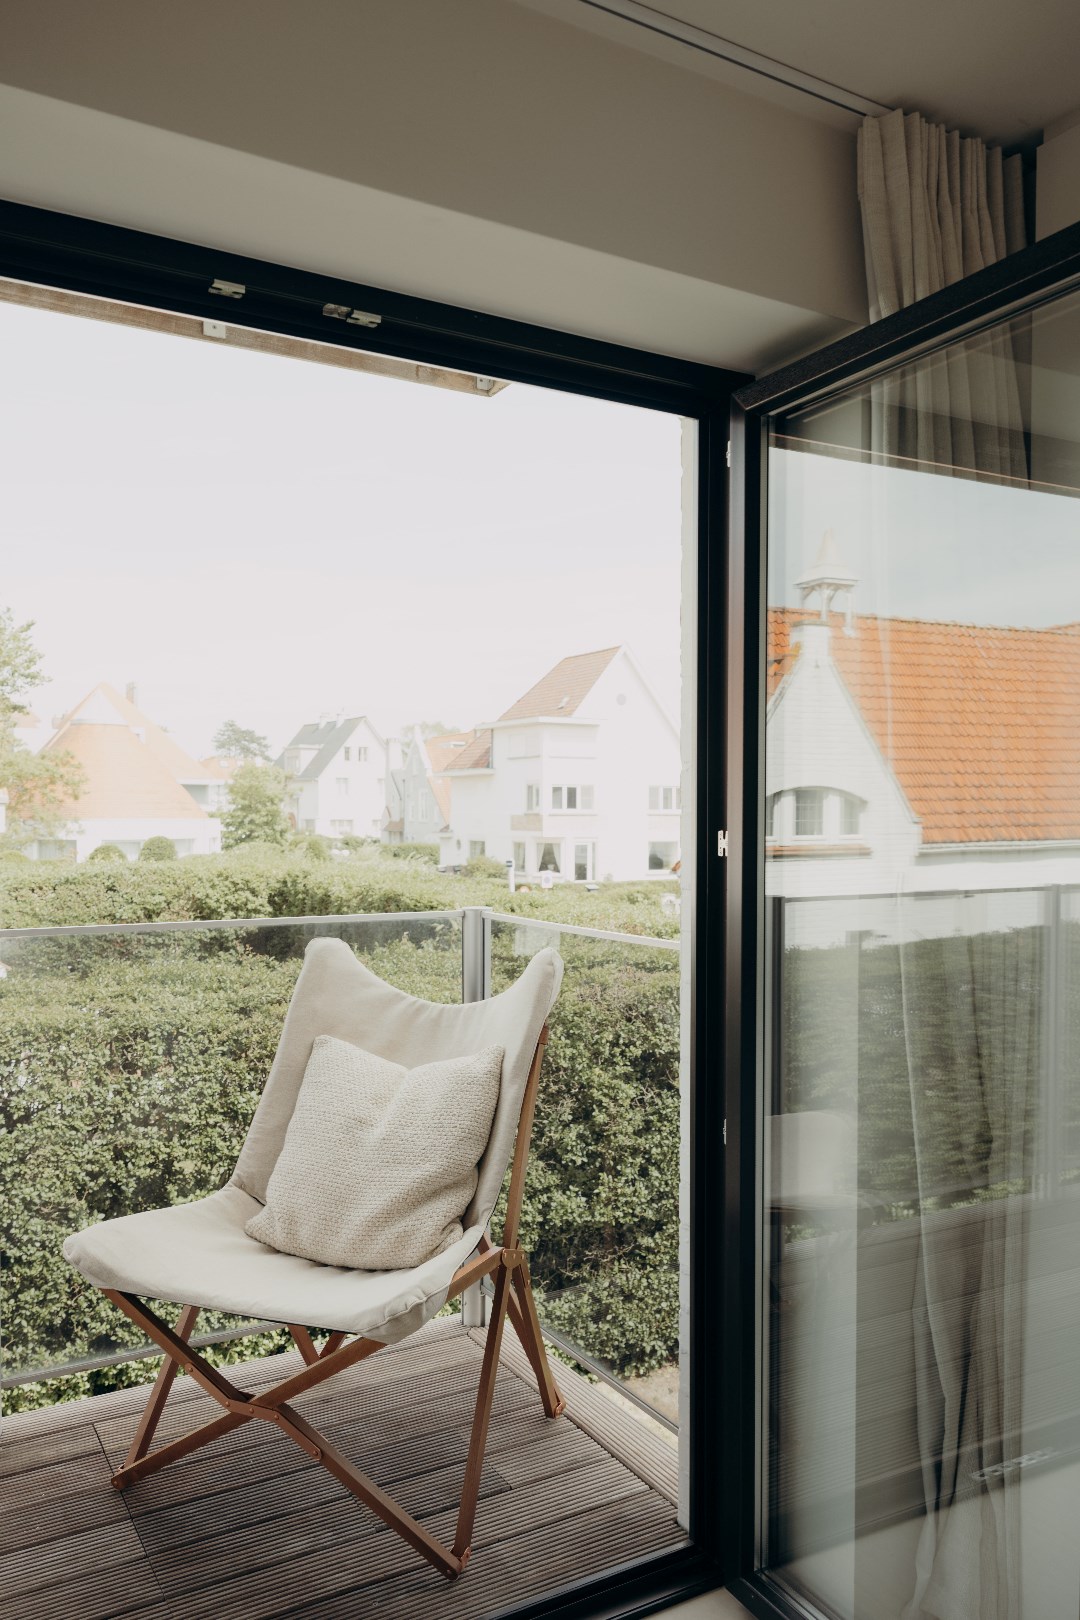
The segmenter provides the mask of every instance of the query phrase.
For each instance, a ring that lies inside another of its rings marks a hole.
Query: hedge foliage
[[[9,974],[0,984],[0,1149],[8,1369],[47,1366],[138,1342],[132,1327],[62,1260],[63,1237],[94,1220],[203,1196],[227,1180],[264,1082],[307,941],[320,924],[196,930],[178,934],[58,937],[0,943]],[[643,1371],[673,1358],[677,1340],[679,970],[677,953],[563,936],[567,972],[548,1047],[522,1226],[548,1321],[625,1373]],[[358,911],[434,910],[487,901],[506,911],[522,900],[606,927],[673,928],[648,884],[599,897],[566,890],[516,896],[377,857],[318,863],[237,851],[224,857],[144,865],[13,869],[0,883],[7,926],[68,922],[340,915]],[[323,925],[346,939],[375,972],[413,994],[450,1002],[460,999],[460,935],[455,922]],[[142,1381],[151,1368],[137,1363],[11,1391],[8,1409]],[[524,915],[521,921],[493,927],[495,989],[510,982],[550,936]],[[227,1323],[206,1317],[202,1332]],[[252,1354],[250,1340],[229,1354]]]

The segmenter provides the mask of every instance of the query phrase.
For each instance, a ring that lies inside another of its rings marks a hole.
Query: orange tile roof
[[[446,770],[459,768],[459,762],[476,738],[475,730],[466,732],[442,733],[425,739],[425,745],[431,769],[429,784],[437,805],[445,822],[449,822],[451,799],[451,783],[441,778],[438,773]]]
[[[842,616],[832,614],[830,646],[836,667],[922,826],[923,845],[1080,839],[1080,633],[1075,625],[1038,630],[856,615],[851,636],[844,633]],[[768,612],[769,697],[794,666],[799,651],[790,641],[791,628],[809,617],[804,610],[785,609]]]
[[[500,717],[502,721],[570,716],[575,712],[620,649],[615,647],[564,658]]]
[[[183,749],[161,728],[124,696],[107,683],[101,683],[67,718],[73,719],[97,692],[103,694],[127,725],[143,729],[146,746],[158,757],[178,782],[224,781],[227,774],[213,761],[197,761]]]
[[[449,765],[443,767],[444,770],[490,769],[491,762],[492,733],[490,729],[483,729],[476,732],[472,742],[463,747]]]
[[[206,814],[178,782],[154,751],[123,723],[69,722],[46,744],[46,751],[65,751],[71,753],[84,772],[85,784],[78,798],[57,806],[65,817],[77,821],[100,818],[141,819],[153,818],[206,820]]]

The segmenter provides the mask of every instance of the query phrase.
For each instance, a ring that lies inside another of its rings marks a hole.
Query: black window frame
[[[768,438],[773,419],[830,397],[1005,319],[1080,289],[1080,222],[739,390],[733,400],[725,676],[717,684],[726,691],[727,794],[725,819],[730,851],[723,938],[726,1060],[723,1085],[726,1123],[724,1240],[734,1258],[725,1268],[724,1405],[719,1424],[726,1441],[719,1459],[730,1527],[720,1556],[726,1585],[758,1620],[816,1620],[820,1612],[774,1578],[764,1564],[762,1452],[764,1401],[760,1386],[763,1320],[759,1170],[762,1132],[758,1112],[764,1076],[765,973],[764,866],[766,815],[764,775]]]
[[[735,1570],[726,1477],[715,1461],[727,1453],[732,1409],[724,1388],[725,1303],[739,1297],[743,1267],[727,1261],[723,1088],[707,1079],[722,1072],[732,1048],[723,983],[725,862],[717,859],[717,829],[725,825],[729,705],[722,686],[730,656],[728,442],[733,395],[749,381],[746,374],[575,335],[115,225],[0,200],[0,277],[251,328],[666,412],[697,422],[697,498],[696,883],[691,968],[690,1226],[690,1482],[688,1507],[690,1546],[627,1564],[504,1612],[520,1620],[558,1615],[567,1620],[613,1620],[652,1613],[717,1586]],[[375,329],[349,325],[323,315],[326,305],[348,306],[382,316]],[[209,290],[215,280],[242,285],[243,297],[225,300]]]

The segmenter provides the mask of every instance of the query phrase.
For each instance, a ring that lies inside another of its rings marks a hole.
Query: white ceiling
[[[993,142],[1009,145],[1033,139],[1048,125],[1080,108],[1080,5],[1071,0],[911,0],[889,5],[871,0],[753,0],[647,0],[661,30],[665,16],[888,107],[903,106]],[[729,78],[731,72],[688,44],[675,44],[640,24],[612,17],[585,0],[522,0],[526,4],[692,70]],[[745,90],[769,93],[767,80],[739,68]],[[808,113],[813,113],[810,96],[800,96]]]

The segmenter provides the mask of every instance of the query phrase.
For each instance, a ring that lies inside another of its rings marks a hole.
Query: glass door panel
[[[771,1571],[828,1614],[852,1620],[1076,1620],[1080,1597],[1075,1525],[1080,1492],[1080,554],[1080,300],[1071,295],[773,423],[770,442],[764,853],[767,944],[764,1123],[765,1556]]]

